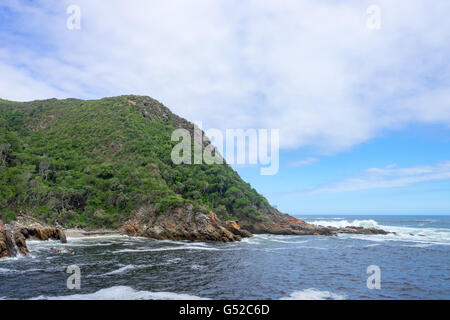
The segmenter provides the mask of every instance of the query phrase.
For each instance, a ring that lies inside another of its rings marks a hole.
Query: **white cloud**
[[[388,166],[384,168],[371,168],[364,171],[360,176],[335,182],[308,192],[308,194],[329,193],[359,191],[373,189],[406,187],[415,184],[423,182],[441,180],[446,180],[450,179],[450,161],[444,161],[432,166],[419,166],[403,168],[398,168],[395,166]]]
[[[320,161],[318,158],[310,157],[300,160],[291,162],[288,165],[291,167],[299,167],[304,166],[311,165]]]
[[[7,75],[7,77],[0,77],[0,98],[7,99],[17,99],[18,96],[22,100],[44,99],[44,98],[61,96],[59,92],[45,83],[33,80],[25,70],[21,70],[17,68],[14,68],[5,64],[0,61],[0,75]]]
[[[275,1],[214,1],[206,0],[184,1],[102,1],[76,0],[82,12],[82,29],[70,31],[66,27],[66,8],[74,1],[62,1],[57,4],[40,1],[39,8],[26,2],[8,1],[4,5],[19,13],[21,34],[31,33],[38,40],[32,43],[5,30],[0,33],[0,61],[0,96],[8,99],[27,100],[46,96],[92,98],[130,93],[149,95],[161,101],[174,111],[192,121],[201,120],[206,128],[279,128],[281,148],[295,148],[311,145],[324,153],[338,152],[377,136],[382,130],[400,128],[410,123],[442,123],[450,125],[450,67],[447,60],[450,53],[450,22],[448,18],[450,2],[444,0],[431,2],[423,0],[377,1],[382,11],[381,29],[376,31],[366,28],[366,9],[372,2],[350,1],[344,2],[307,0]]]

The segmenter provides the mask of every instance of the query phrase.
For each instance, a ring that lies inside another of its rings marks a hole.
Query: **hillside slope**
[[[159,102],[149,97],[129,95],[88,101],[73,99],[59,100],[55,99],[27,102],[22,103],[0,100],[0,219],[7,222],[16,219],[18,214],[23,212],[49,224],[89,229],[102,228],[116,229],[121,228],[130,234],[144,235],[155,238],[233,241],[251,235],[248,231],[255,233],[267,232],[281,234],[333,234],[329,229],[311,226],[280,212],[274,208],[229,166],[217,164],[175,165],[171,160],[171,151],[176,142],[171,141],[171,134],[175,128],[184,128],[193,133],[193,124],[177,116]]]

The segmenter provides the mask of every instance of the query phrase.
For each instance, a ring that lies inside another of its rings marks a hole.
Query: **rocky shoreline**
[[[141,210],[121,228],[122,233],[132,236],[140,236],[158,239],[204,241],[215,241],[228,242],[239,241],[243,238],[251,237],[255,234],[300,235],[316,235],[333,236],[340,233],[359,234],[389,234],[386,231],[374,228],[352,227],[339,228],[319,226],[307,223],[301,220],[285,214],[273,216],[271,222],[254,221],[250,220],[242,221],[222,221],[213,213],[205,214],[194,210],[191,205],[184,208],[180,208],[168,215],[157,215]]]
[[[14,257],[21,254],[26,256],[30,254],[26,244],[26,240],[39,240],[44,241],[52,239],[61,241],[63,243],[67,242],[66,236],[62,228],[46,226],[29,217],[19,217],[18,221],[5,225],[0,220],[0,258],[10,257]]]
[[[334,236],[340,233],[355,234],[389,234],[385,230],[372,228],[354,227],[335,228],[313,225],[288,215],[284,215],[274,218],[273,222],[249,221],[222,221],[213,213],[207,214],[196,212],[191,206],[183,209],[179,209],[171,215],[149,217],[148,213],[138,212],[133,219],[129,221],[116,231],[100,230],[88,232],[83,230],[73,229],[64,229],[60,227],[49,227],[33,218],[25,215],[19,216],[18,220],[7,225],[3,225],[0,220],[0,258],[14,257],[20,254],[27,256],[29,251],[26,245],[26,240],[58,240],[63,243],[67,243],[67,235],[74,237],[82,237],[112,235],[120,235],[137,236],[163,240],[217,241],[222,242],[230,242],[239,241],[257,234],[296,235],[313,235]]]

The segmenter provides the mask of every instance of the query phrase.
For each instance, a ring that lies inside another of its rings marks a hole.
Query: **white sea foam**
[[[342,300],[346,299],[346,295],[344,294],[339,294],[333,293],[329,291],[321,291],[314,288],[310,288],[302,290],[293,292],[289,296],[280,298],[280,300]]]
[[[13,270],[4,268],[0,268],[0,273],[11,273],[15,271]]]
[[[281,243],[294,244],[298,244],[305,243],[309,242],[309,240],[297,241],[287,241],[283,240],[273,239],[272,241]]]
[[[21,270],[13,269],[0,268],[0,275],[1,273],[5,274],[8,273],[21,274],[25,274],[35,272],[43,272],[51,270],[57,270],[54,268],[43,269],[35,268]]]
[[[340,228],[350,226],[382,229],[392,233],[385,235],[363,235],[343,234],[342,237],[347,237],[360,239],[380,242],[385,241],[403,241],[427,244],[446,245],[450,245],[450,229],[444,228],[420,228],[397,226],[381,225],[376,221],[371,219],[363,220],[358,220],[356,219],[352,221],[344,220],[337,221],[333,220],[317,220],[309,221],[309,223],[322,226],[328,226]]]
[[[193,264],[191,267],[192,270],[201,270],[206,268],[206,266],[197,264]]]
[[[79,237],[67,237],[68,242],[69,241],[81,241],[104,240],[119,240],[130,239],[130,236],[126,235],[118,234],[107,234],[105,235],[91,235]]]
[[[243,243],[254,244],[260,244],[268,242],[294,243],[296,244],[299,243],[304,243],[310,241],[308,240],[300,240],[301,238],[295,235],[283,235],[261,234],[257,234],[252,237],[247,238],[243,238],[241,242]],[[234,244],[238,244],[240,243],[236,243]]]
[[[180,258],[175,258],[167,260],[167,263],[171,264],[180,262],[181,261],[183,260]]]
[[[103,274],[101,276],[117,275],[120,274],[126,273],[132,270],[137,270],[149,268],[155,266],[155,264],[148,264],[132,265],[127,265],[119,264],[120,268],[114,270]],[[167,263],[162,263],[164,264],[156,264],[157,265],[166,265]],[[181,260],[181,258],[172,259],[172,260],[176,260],[177,259]],[[172,264],[170,263],[168,263],[168,264]]]
[[[157,248],[137,249],[123,249],[115,251],[115,253],[139,252],[147,252],[166,251],[187,250],[199,250],[216,251],[220,249],[210,247],[196,246],[181,246],[179,247],[171,247]]]
[[[63,296],[44,296],[42,295],[34,298],[31,300],[207,300],[207,298],[203,298],[193,295],[169,292],[161,292],[139,291],[127,286],[113,286],[113,287],[102,289],[94,293],[78,294]]]
[[[120,268],[116,270],[103,274],[104,275],[114,275],[124,273],[130,270],[136,269],[136,266],[132,265],[127,265],[125,266]]]
[[[357,220],[357,219],[350,222],[346,220],[316,220],[308,222],[320,226],[341,228],[350,226],[357,227],[376,228],[380,228],[380,227],[376,221],[371,219],[363,220]]]

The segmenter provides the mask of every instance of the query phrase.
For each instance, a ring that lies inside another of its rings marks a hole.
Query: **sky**
[[[392,0],[353,1],[299,0],[272,1],[202,0],[183,1],[113,0],[28,1],[2,0],[0,4],[0,98],[23,101],[56,97],[90,99],[127,94],[147,95],[161,101],[175,113],[191,121],[202,121],[204,129],[280,129],[280,167],[277,175],[261,176],[258,166],[234,166],[238,173],[281,211],[293,214],[450,214],[450,34],[450,1]],[[73,6],[79,9],[79,29],[75,23]]]

